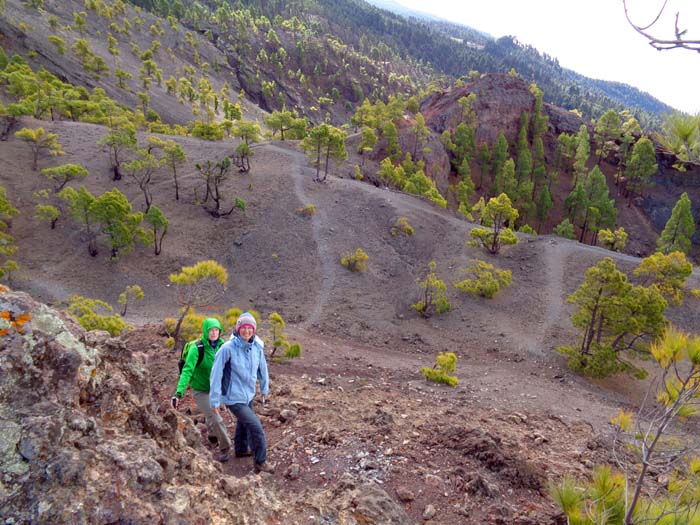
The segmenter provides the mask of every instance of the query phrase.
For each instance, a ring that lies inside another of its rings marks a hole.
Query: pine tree
[[[657,251],[666,254],[673,252],[678,251],[688,254],[692,245],[691,239],[695,232],[695,223],[691,209],[691,202],[686,192],[684,192],[675,205],[662,233],[657,241]]]
[[[36,171],[40,154],[45,152],[52,156],[56,156],[63,155],[64,153],[58,140],[58,135],[55,133],[48,133],[42,128],[31,129],[29,128],[24,128],[14,134],[16,136],[29,144],[32,154],[32,170]]]
[[[174,273],[169,276],[169,282],[175,285],[177,292],[177,300],[182,309],[172,336],[175,341],[175,348],[181,348],[182,342],[180,334],[183,320],[191,308],[213,303],[221,297],[227,288],[228,280],[228,271],[218,263],[212,260],[199,261],[194,266],[183,266],[179,273]]]
[[[418,146],[422,146],[430,135],[430,131],[426,125],[423,115],[420,112],[416,114],[415,123],[412,129],[414,136],[413,158],[416,158]]]
[[[363,127],[362,132],[361,141],[358,147],[358,152],[362,156],[361,166],[364,167],[365,160],[366,154],[372,152],[378,140],[375,132],[373,128],[367,127]]]
[[[658,170],[655,151],[652,141],[645,137],[641,137],[635,144],[625,172],[627,179],[627,187],[630,196],[628,202],[628,206],[631,206],[633,192],[642,195],[643,188],[652,185],[651,178]]]
[[[75,180],[82,180],[88,176],[88,172],[84,167],[79,164],[66,164],[54,167],[42,169],[41,173],[53,183],[53,189],[54,193],[60,192],[68,182]]]
[[[497,254],[503,245],[509,245],[518,243],[518,239],[511,229],[518,216],[518,211],[512,207],[511,201],[504,192],[497,197],[491,198],[480,211],[480,221],[485,227],[481,227],[473,228],[470,233],[472,240],[466,243],[471,246],[484,246],[491,254]]]
[[[492,184],[488,195],[494,196],[500,194],[503,190],[496,185],[495,181],[502,177],[503,166],[508,158],[508,143],[503,132],[499,132],[499,134],[494,145],[492,158],[493,178]]]
[[[347,158],[347,152],[345,146],[345,132],[327,123],[324,123],[312,129],[307,137],[302,141],[301,146],[312,159],[312,163],[316,166],[316,174],[315,181],[322,182],[326,179],[328,172],[329,160],[332,158],[342,162]],[[324,178],[320,179],[320,170],[322,159],[325,159]]]
[[[594,141],[596,145],[597,164],[600,165],[601,160],[607,157],[614,147],[616,143],[620,138],[621,134],[620,119],[618,114],[614,109],[609,109],[596,121],[594,129]]]
[[[156,205],[152,205],[143,217],[146,223],[150,225],[153,233],[154,251],[155,255],[159,255],[162,250],[162,245],[163,239],[168,230],[169,222],[163,213]]]
[[[66,201],[68,215],[76,221],[84,231],[84,236],[87,240],[89,254],[94,257],[98,254],[98,249],[96,239],[98,222],[94,212],[94,208],[95,198],[83,185],[77,190],[71,187],[64,188],[57,196]]]
[[[648,352],[647,343],[654,341],[662,332],[666,324],[664,316],[668,304],[655,287],[635,286],[629,283],[626,275],[617,269],[612,259],[606,258],[587,270],[584,281],[567,300],[578,308],[571,318],[572,323],[581,333],[579,346],[559,347],[559,351],[569,357],[569,364],[574,370],[583,372],[592,377],[604,377],[619,372],[630,371],[641,377],[646,373],[623,358],[624,351]]]
[[[111,251],[111,260],[116,259],[119,254],[128,254],[138,241],[143,244],[151,244],[150,232],[145,231],[141,226],[143,219],[143,212],[132,212],[132,207],[126,196],[115,188],[112,190],[104,193],[96,199],[92,206],[91,212],[100,225],[100,231],[107,236]]]
[[[480,168],[480,172],[479,185],[477,189],[481,189],[483,186],[484,178],[491,175],[491,151],[488,144],[484,142],[481,145],[479,149],[478,162]]]
[[[520,120],[520,127],[518,135],[516,151],[516,177],[519,185],[530,179],[532,172],[532,156],[529,148],[528,137],[528,132],[529,114],[526,112],[522,112]]]
[[[14,208],[7,197],[6,189],[0,185],[0,256],[9,257],[16,253],[17,247],[14,242],[14,238],[5,231],[10,228],[8,222],[20,212]],[[0,278],[7,275],[18,268],[17,263],[13,260],[6,258],[0,265]]]
[[[172,169],[175,188],[175,199],[179,201],[179,187],[177,175],[177,167],[185,162],[187,158],[182,147],[173,140],[169,140],[165,142],[164,153],[162,160],[163,165],[167,166]]]
[[[579,179],[584,177],[587,171],[586,164],[590,155],[590,136],[586,125],[582,124],[576,137],[576,145],[574,165],[574,171],[573,188],[578,183]]]

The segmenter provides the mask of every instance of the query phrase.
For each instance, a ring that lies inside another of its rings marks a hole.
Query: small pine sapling
[[[446,286],[444,282],[438,278],[435,273],[436,265],[435,261],[430,261],[429,266],[429,271],[424,280],[418,279],[419,285],[422,291],[422,297],[418,302],[411,305],[411,308],[420,313],[422,317],[427,318],[431,316],[433,312],[440,313],[451,311],[451,305],[445,296]]]
[[[120,316],[125,316],[126,314],[129,301],[142,300],[145,295],[141,287],[137,285],[131,285],[126,288],[119,296],[118,300],[118,304],[123,305],[123,309]]]
[[[297,212],[301,215],[305,217],[312,217],[317,212],[316,207],[312,204],[308,204],[303,207],[297,209]]]
[[[467,278],[463,280],[454,283],[455,288],[463,292],[468,293],[476,297],[478,296],[492,299],[500,289],[510,285],[512,282],[512,272],[509,270],[501,270],[484,261],[472,259],[472,265],[460,271],[467,274]]]
[[[35,218],[40,221],[49,223],[52,230],[55,229],[56,224],[61,215],[61,211],[57,207],[50,205],[37,204],[35,208]]]
[[[273,359],[278,349],[282,349],[286,353],[290,346],[286,334],[284,334],[283,330],[286,324],[281,316],[276,312],[272,312],[269,316],[268,320],[271,326],[270,330],[270,334],[272,341],[272,350],[270,357]]]
[[[357,248],[354,254],[350,252],[346,252],[341,259],[341,264],[352,272],[364,272],[366,269],[366,261],[370,258],[361,248]]]
[[[414,232],[413,226],[410,226],[406,217],[399,217],[396,221],[394,225],[391,230],[391,236],[395,237],[401,234],[403,234],[407,236],[411,236]]]
[[[421,367],[421,373],[427,380],[454,387],[458,385],[458,377],[449,375],[455,371],[457,358],[455,354],[451,352],[440,352],[436,358],[436,362],[433,368]]]
[[[598,232],[598,239],[603,247],[612,251],[621,252],[624,248],[626,244],[628,235],[623,227],[619,227],[614,232],[609,229],[603,229]]]
[[[113,308],[107,302],[100,300],[92,299],[77,295],[69,296],[69,304],[67,310],[78,322],[86,331],[97,330],[104,330],[108,332],[113,336],[116,336],[129,327],[119,314],[112,314]]]

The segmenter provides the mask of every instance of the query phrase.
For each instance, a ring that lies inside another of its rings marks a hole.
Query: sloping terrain
[[[182,171],[183,195],[176,203],[169,173],[159,170],[154,179],[154,201],[171,221],[161,256],[153,255],[152,247],[141,247],[113,262],[104,246],[96,257],[90,257],[78,231],[63,217],[54,231],[32,219],[35,191],[47,185],[40,174],[28,169],[31,159],[26,145],[12,136],[0,145],[0,156],[6,160],[0,181],[20,211],[10,230],[18,241],[20,270],[13,275],[11,285],[47,303],[62,302],[72,292],[114,303],[127,285],[139,284],[147,297],[131,307],[127,319],[138,327],[125,338],[128,351],[143,354],[154,398],[163,410],[176,382],[174,358],[158,328],[162,317],[177,315],[178,305],[166,277],[184,265],[211,257],[229,270],[230,284],[224,298],[205,311],[218,312],[235,305],[259,310],[263,317],[276,310],[288,321],[288,336],[304,345],[303,357],[285,365],[272,365],[273,403],[263,414],[277,471],[271,482],[285,502],[331,501],[354,508],[334,487],[354,487],[366,478],[378,480],[398,509],[417,520],[433,515],[433,523],[544,523],[557,514],[546,496],[546,483],[566,472],[583,474],[604,458],[607,422],[620,406],[633,406],[644,386],[632,380],[593,384],[569,373],[554,348],[575,338],[565,298],[580,284],[586,268],[608,255],[629,273],[640,260],[550,236],[521,236],[521,242],[495,258],[465,244],[471,224],[423,200],[349,179],[330,177],[325,185],[313,182],[314,170],[290,141],[257,146],[250,175],[234,173],[223,188],[229,203],[235,195],[246,199],[246,212],[215,220],[194,201],[194,188],[203,184],[191,165]],[[437,274],[449,284],[459,277],[458,269],[475,256],[513,271],[513,284],[491,301],[462,296],[449,285],[452,312],[423,320],[409,307],[418,297],[417,279],[425,275],[430,259],[437,262]],[[55,122],[46,127],[58,133],[65,150],[91,172],[85,183],[95,195],[112,187],[107,153],[95,144],[103,129],[89,124]],[[421,366],[431,366],[440,350],[458,354],[457,389],[427,385],[417,372]],[[233,145],[178,137],[191,162],[220,159]],[[668,313],[671,320],[689,331],[700,321],[698,303],[691,300]],[[366,273],[351,273],[339,264],[341,254],[361,247],[370,255]],[[127,178],[117,184],[138,209],[144,204],[137,186]],[[410,237],[390,235],[397,217],[406,217],[416,232]],[[248,475],[249,465],[240,461],[225,465],[223,471],[234,476]],[[304,218],[297,209],[313,203],[318,213]],[[388,523],[386,516],[365,523]],[[291,506],[302,515],[307,507]],[[301,523],[290,516],[284,523]],[[698,287],[696,275],[688,285]]]

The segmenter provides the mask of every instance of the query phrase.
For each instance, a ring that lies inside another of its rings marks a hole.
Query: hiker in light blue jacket
[[[265,358],[263,341],[255,335],[257,323],[251,313],[245,312],[237,320],[234,336],[218,350],[211,372],[209,398],[212,409],[218,413],[219,406],[223,404],[233,413],[237,420],[234,442],[234,450],[236,457],[240,457],[254,455],[254,467],[256,472],[272,473],[273,467],[267,461],[267,447],[264,429],[253,409],[253,402],[256,392],[256,384],[259,379],[263,405],[269,392],[269,377]]]

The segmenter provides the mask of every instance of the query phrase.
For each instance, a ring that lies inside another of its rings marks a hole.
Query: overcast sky
[[[682,49],[658,52],[626,22],[622,0],[395,0],[400,4],[478,29],[497,38],[506,35],[514,35],[521,42],[557,58],[562,66],[592,78],[623,82],[645,91],[674,108],[694,114],[700,112],[700,53]],[[669,0],[664,15],[655,26],[654,34],[659,38],[672,39],[676,11],[680,13],[680,28],[689,30],[686,38],[700,40],[700,0]],[[632,20],[639,26],[645,26],[653,20],[664,0],[627,0]]]

